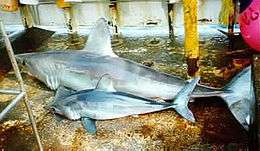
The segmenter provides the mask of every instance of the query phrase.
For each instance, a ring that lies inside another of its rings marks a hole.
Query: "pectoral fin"
[[[63,86],[60,86],[57,91],[55,95],[54,102],[57,101],[63,100],[64,99],[70,95],[76,92],[76,91]]]
[[[82,124],[86,131],[92,134],[95,134],[96,132],[96,121],[95,120],[90,118],[84,118],[86,117],[82,118],[81,117]]]

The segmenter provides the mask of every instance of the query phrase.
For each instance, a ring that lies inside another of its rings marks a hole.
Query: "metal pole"
[[[255,118],[253,124],[250,126],[249,131],[249,151],[255,151],[259,150],[260,140],[260,109],[260,71],[260,55],[258,54],[254,54],[253,56],[253,60],[252,77],[254,86],[255,98]]]
[[[236,20],[237,10],[237,0],[233,0],[234,8],[233,14],[230,14],[229,17],[228,31],[229,43],[229,51],[234,51],[234,25]]]
[[[2,112],[1,110],[0,117],[0,121],[4,118],[6,114],[10,112],[13,108],[13,106],[14,108],[16,104],[24,97],[25,93],[26,92],[22,92],[18,95],[17,95],[15,99],[13,100],[12,101]]]
[[[110,15],[112,20],[112,24],[115,30],[115,34],[117,35],[119,34],[118,31],[118,18],[119,20],[118,13],[118,9],[117,0],[110,0],[109,8],[110,10]]]
[[[172,21],[173,15],[172,16],[173,12],[174,3],[168,3],[168,21],[169,33],[169,37],[172,38],[174,37],[174,29],[172,23],[173,25],[173,19]]]
[[[34,26],[35,26],[34,16],[35,16],[32,11],[33,11],[32,7],[28,5],[22,4],[21,3],[20,10],[21,16],[23,24],[25,28],[30,28]]]
[[[20,85],[21,91],[25,93],[24,96],[24,101],[28,114],[30,121],[31,122],[34,133],[35,134],[38,145],[40,151],[43,151],[43,148],[41,142],[36,125],[36,123],[34,119],[32,111],[28,102],[28,97],[26,93],[26,91],[22,77],[16,61],[14,55],[12,47],[7,35],[4,29],[4,26],[1,20],[0,21],[0,27],[3,34],[4,40],[5,38],[6,49],[7,51],[11,62],[17,78]]]
[[[0,93],[9,94],[16,94],[17,95],[21,93],[21,91],[17,90],[4,89],[0,89]]]

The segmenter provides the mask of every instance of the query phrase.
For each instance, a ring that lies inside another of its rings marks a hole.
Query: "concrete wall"
[[[22,23],[22,21],[20,17],[20,13],[19,10],[15,12],[8,12],[0,11],[0,17],[3,21],[5,24],[10,25],[10,24],[15,25],[21,25]]]
[[[120,2],[118,8],[119,6],[120,25],[123,26],[146,26],[148,22],[153,23],[157,23],[158,26],[168,26],[168,17],[167,13],[168,9],[167,4],[166,2],[162,2],[158,1],[159,2],[154,1],[150,2],[144,1],[146,2]]]
[[[58,8],[56,5],[52,4],[46,4],[42,5],[39,5],[38,8],[39,24],[43,26],[65,26],[65,22],[64,17],[63,10]]]
[[[212,21],[211,23],[217,24],[218,22],[218,18],[221,8],[221,4],[222,4],[221,0],[199,0],[198,5],[198,19],[202,19],[204,18],[211,19]],[[178,3],[174,5],[174,11],[175,17],[174,24],[178,26],[181,25],[183,25],[183,10],[182,3]]]
[[[109,6],[108,8],[109,3],[84,3],[80,4],[76,4],[74,8],[74,12],[78,21],[78,24],[81,26],[89,25],[93,25],[98,18],[103,17],[108,19],[109,17]]]
[[[120,26],[147,26],[147,22],[157,23],[156,27],[157,26],[168,26],[168,22],[167,3],[160,1],[135,1],[129,2],[119,2],[118,5],[119,18]],[[80,26],[86,26],[91,25],[100,17],[110,18],[109,9],[109,2],[92,2],[90,3],[81,3],[75,4],[73,9],[76,15],[75,15],[78,21]],[[44,3],[37,6],[39,24],[45,26],[65,26],[63,10],[59,8],[53,3]],[[199,19],[204,18],[212,19],[213,23],[217,23],[219,13],[221,5],[221,0],[199,0]],[[19,11],[13,13],[5,12],[0,11],[0,17],[4,20],[5,24],[12,24],[14,25],[21,24],[20,14]],[[182,3],[176,3],[174,6],[174,12],[175,16],[174,25],[183,25],[183,14]]]

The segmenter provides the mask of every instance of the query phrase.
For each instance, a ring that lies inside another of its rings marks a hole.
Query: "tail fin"
[[[183,88],[178,94],[174,102],[174,107],[177,112],[183,117],[188,120],[192,122],[195,122],[195,119],[192,112],[190,111],[188,107],[188,103],[190,98],[191,93],[192,93],[200,79],[201,78],[196,78],[194,79],[183,87]]]
[[[224,99],[228,106],[230,110],[234,116],[244,128],[248,130],[249,126],[254,119],[254,111],[255,97],[252,79],[251,78],[251,66],[250,66],[246,68],[232,79],[231,82],[224,87],[224,92],[226,92],[220,96]]]

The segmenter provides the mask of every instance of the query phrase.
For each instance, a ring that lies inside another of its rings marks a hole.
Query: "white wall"
[[[19,10],[15,12],[6,12],[0,11],[0,19],[2,19],[5,24],[8,25],[12,24],[15,25],[21,25],[22,23],[22,21],[20,17],[20,12]]]
[[[158,26],[168,26],[168,15],[167,11],[168,11],[166,2],[154,2],[156,1],[148,2],[138,2],[134,1],[136,2],[122,2],[118,4],[119,9],[120,13],[120,25],[123,26],[142,26],[146,25],[147,22],[154,22],[158,23]]]
[[[198,19],[202,19],[204,18],[211,19],[213,24],[214,23],[217,24],[218,22],[218,18],[221,8],[221,4],[222,4],[221,0],[199,0],[198,5]],[[174,25],[179,26],[183,25],[184,21],[183,20],[183,10],[182,3],[178,3],[174,5],[174,12],[175,16]]]
[[[39,5],[38,8],[39,17],[40,25],[45,26],[65,26],[65,24],[64,15],[62,9],[59,9],[56,5],[50,4],[45,4],[43,5]]]
[[[81,4],[76,4],[74,7],[74,12],[78,21],[78,22],[80,26],[89,25],[93,25],[99,17],[109,18],[109,6],[108,8],[109,3],[83,3]]]
[[[168,26],[168,19],[167,6],[166,2],[156,1],[134,1],[132,2],[119,2],[118,5],[119,16],[120,26],[137,26],[135,27],[145,26],[148,21],[156,22],[159,24],[156,26]],[[87,26],[91,25],[100,17],[109,18],[109,8],[107,2],[99,2],[95,3],[94,2],[90,3],[80,3],[76,4],[73,8],[80,26]],[[39,15],[40,25],[49,26],[65,26],[63,11],[54,4],[42,4],[38,6],[38,11]],[[221,5],[221,0],[199,0],[199,19],[204,18],[212,19],[214,24],[218,22],[218,17]],[[13,13],[5,12],[0,11],[0,17],[4,20],[5,24],[12,24],[14,25],[21,24],[20,14],[19,11]],[[174,23],[176,25],[183,25],[183,14],[182,3],[177,3],[174,7],[175,18]]]

